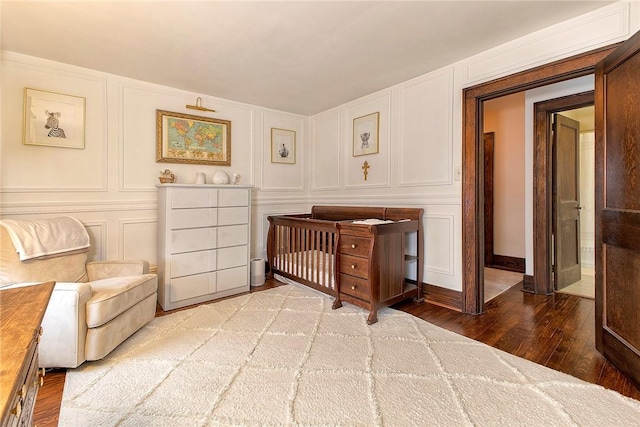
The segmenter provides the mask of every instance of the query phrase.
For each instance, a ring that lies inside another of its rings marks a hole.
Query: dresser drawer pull
[[[355,269],[356,267],[355,263],[354,265],[353,263],[351,266],[351,269]]]
[[[22,411],[22,407],[20,402],[17,402],[16,406],[14,408],[11,412],[18,418],[21,416]]]
[[[353,249],[357,248],[356,247],[356,244],[352,244],[351,247]]]
[[[352,285],[351,288],[351,290],[355,290],[356,289],[356,285]]]

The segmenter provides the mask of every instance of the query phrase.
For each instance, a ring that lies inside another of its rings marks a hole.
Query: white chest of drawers
[[[158,184],[158,265],[159,281],[158,298],[163,310],[169,310],[235,294],[249,290],[249,256],[251,201],[251,186],[228,185]]]

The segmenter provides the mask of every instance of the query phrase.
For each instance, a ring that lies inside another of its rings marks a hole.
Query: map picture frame
[[[162,110],[156,110],[156,162],[198,164],[225,166],[231,166],[231,121],[227,120],[199,116]]]

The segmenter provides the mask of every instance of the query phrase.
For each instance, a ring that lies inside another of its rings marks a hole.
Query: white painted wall
[[[196,172],[205,172],[209,183],[214,172],[220,170],[241,175],[241,183],[254,185],[253,198],[258,201],[267,192],[270,198],[280,197],[279,204],[287,207],[287,198],[292,198],[295,209],[305,210],[304,189],[308,118],[301,116],[193,93],[14,53],[3,51],[1,66],[2,99],[1,188],[1,217],[6,218],[25,218],[73,215],[82,220],[89,229],[92,240],[92,259],[146,259],[153,265],[156,261],[157,207],[156,185],[160,171],[168,168],[177,174],[179,182],[194,183]],[[156,162],[156,109],[219,118],[231,121],[231,167]],[[86,141],[84,149],[23,145],[22,138],[24,91],[27,87],[84,97],[86,101]],[[270,131],[272,127],[295,130],[297,145],[297,162],[293,165],[272,164],[270,158]],[[255,223],[252,249],[259,253],[263,244],[262,233],[266,233],[260,223]],[[215,109],[216,113],[201,113],[186,108],[186,104],[193,104],[200,95],[205,105]],[[257,207],[253,212],[254,219],[260,216]]]
[[[494,232],[494,254],[519,258],[525,258],[525,148],[524,140],[525,106],[525,92],[521,92],[491,100],[485,102],[483,107],[484,117],[484,133],[494,132],[494,179],[493,183],[494,207],[494,218],[493,222]]]
[[[455,290],[462,289],[461,181],[456,180],[456,171],[462,165],[462,90],[466,88],[627,39],[640,28],[640,5],[636,2],[619,2],[593,12],[534,33],[414,79],[326,111],[311,118],[310,152],[323,154],[309,158],[309,204],[349,204],[423,207],[425,211],[424,222],[426,236],[425,249],[426,258],[424,276],[427,283]],[[351,130],[353,116],[381,112],[381,154],[352,158],[350,149],[352,142]],[[525,170],[524,227],[527,274],[532,274],[532,137],[531,110],[524,109],[529,124],[525,123]],[[366,159],[371,165],[369,180],[364,181],[360,168]]]
[[[209,177],[217,168],[242,174],[242,183],[255,185],[252,233],[252,256],[264,256],[268,215],[306,212],[312,204],[344,204],[424,207],[426,238],[425,282],[460,291],[462,285],[461,186],[454,171],[462,165],[462,89],[575,54],[627,39],[640,28],[639,4],[620,2],[583,16],[537,32],[443,68],[335,108],[309,118],[153,84],[3,51],[0,67],[1,76],[0,217],[15,218],[75,215],[88,226],[93,244],[92,259],[144,258],[155,264],[156,256],[157,200],[155,186],[160,169],[171,168],[182,182],[192,182],[197,171],[205,171]],[[193,104],[199,95],[207,106],[219,111],[213,116],[232,120],[232,167],[224,167],[155,163],[155,108],[192,114],[184,104]],[[21,145],[22,97],[25,86],[85,97],[87,101],[87,144],[84,150]],[[380,154],[353,158],[351,154],[352,118],[380,111]],[[270,127],[296,130],[298,159],[295,165],[270,164]],[[371,164],[369,179],[364,182],[361,168],[364,159]]]

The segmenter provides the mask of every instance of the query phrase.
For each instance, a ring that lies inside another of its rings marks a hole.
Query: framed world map
[[[160,110],[156,110],[156,131],[157,135],[156,162],[201,164],[231,166],[231,121],[197,116]]]

